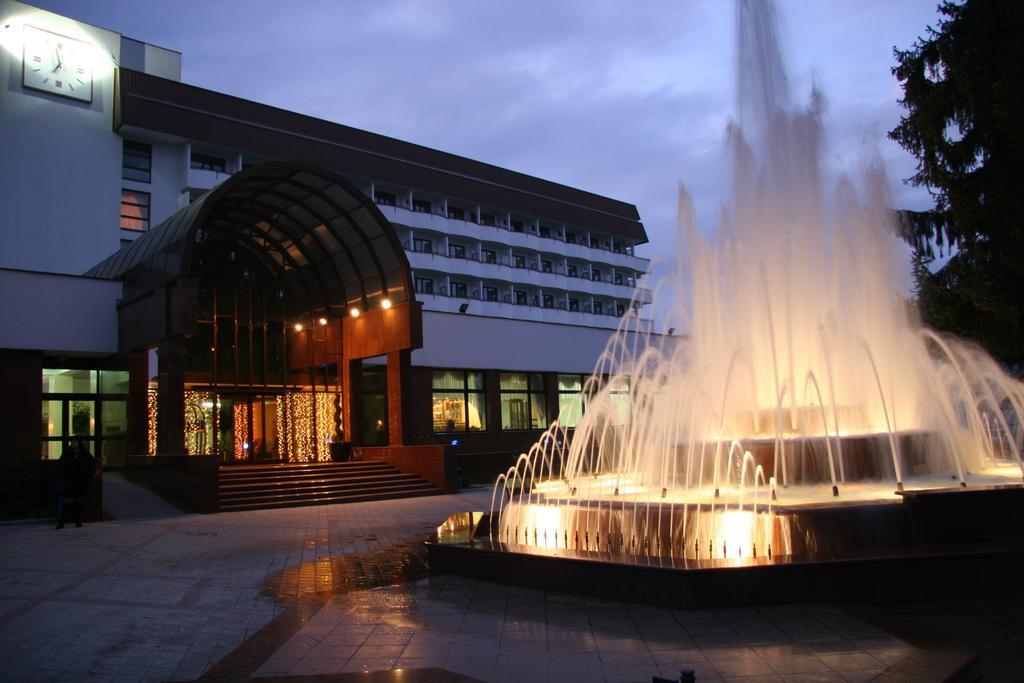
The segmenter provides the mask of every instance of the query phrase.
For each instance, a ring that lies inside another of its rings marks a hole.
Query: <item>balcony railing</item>
[[[621,315],[616,310],[593,312],[590,304],[584,304],[582,309],[573,310],[569,308],[568,301],[563,299],[548,305],[544,305],[544,301],[537,296],[529,297],[527,301],[521,303],[515,300],[511,294],[502,294],[499,299],[489,299],[477,289],[472,290],[469,294],[464,293],[450,292],[447,286],[441,285],[436,290],[430,291],[416,290],[417,294],[450,298],[465,301],[480,301],[488,303],[497,303],[535,309],[560,310],[572,313],[580,313],[597,316],[615,318],[620,318],[625,316],[629,309],[627,307]]]
[[[471,224],[497,228],[529,236],[538,239],[543,239],[566,243],[575,244],[593,249],[619,254],[624,254],[636,257],[634,246],[618,243],[613,240],[599,240],[567,239],[563,233],[543,234],[523,229],[516,229],[509,222],[502,220],[497,220],[492,223],[483,220],[479,220],[474,212],[464,212],[462,217],[455,215],[452,211],[444,212],[440,206],[431,206],[429,210],[425,206],[411,204],[402,198],[398,198],[393,202],[389,199],[382,201],[378,197],[377,205],[382,206],[405,209],[417,213],[426,213],[450,220],[458,220]]]
[[[555,265],[550,271],[533,262],[526,262],[518,263],[503,254],[496,253],[492,257],[476,251],[466,253],[461,256],[446,252],[439,246],[430,245],[430,247],[405,240],[401,244],[408,251],[459,260],[472,261],[489,265],[499,265],[517,269],[528,270],[544,274],[549,274],[633,288],[637,288],[637,281],[635,277],[629,276],[614,276],[610,273],[595,273],[589,270],[579,269],[574,273],[568,271],[561,265]]]

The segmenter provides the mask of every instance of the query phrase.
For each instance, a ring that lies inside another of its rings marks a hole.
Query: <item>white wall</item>
[[[422,366],[485,369],[551,371],[588,373],[592,372],[613,331],[579,326],[425,311],[423,315],[424,348],[412,353],[412,364]]]
[[[117,351],[117,300],[121,297],[122,287],[121,282],[61,275],[0,269],[0,326],[0,349],[26,349],[70,353],[113,353]]]
[[[85,24],[11,0],[0,0],[0,195],[0,267],[80,274],[120,248],[121,138],[113,132],[113,99],[115,66],[120,60],[121,36],[117,33]],[[93,100],[87,103],[22,87],[22,30],[26,24],[91,43],[95,47]],[[180,54],[146,46],[145,59],[160,75],[171,76],[180,68]]]

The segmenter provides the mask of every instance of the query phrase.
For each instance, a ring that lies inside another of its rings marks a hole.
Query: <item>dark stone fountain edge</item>
[[[1024,593],[1019,577],[1024,573],[1024,517],[1021,513],[1024,488],[937,492],[909,498],[901,507],[919,539],[900,547],[864,549],[830,555],[729,560],[685,560],[664,557],[587,552],[564,548],[538,552],[530,547],[493,541],[487,534],[490,525],[487,513],[477,513],[473,524],[467,526],[468,513],[455,513],[446,525],[449,529],[461,526],[464,532],[435,534],[427,543],[430,571],[436,574],[447,573],[558,592],[684,608],[697,608],[795,602],[865,602],[879,604],[936,600],[982,598]]]

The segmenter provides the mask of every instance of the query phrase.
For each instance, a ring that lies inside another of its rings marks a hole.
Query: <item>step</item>
[[[312,492],[240,497],[221,501],[221,509],[229,509],[239,506],[275,506],[288,503],[313,504],[327,500],[334,501],[365,496],[385,496],[393,498],[403,497],[424,492],[441,492],[436,488],[426,483],[416,484],[371,487],[363,489],[341,490],[329,490],[321,492]]]
[[[317,505],[338,504],[387,500],[398,498],[406,498],[438,495],[444,492],[434,487],[425,489],[409,491],[398,494],[389,492],[385,493],[367,493],[343,496],[335,496],[311,499],[240,504],[221,504],[220,510],[225,512],[284,508]]]
[[[266,464],[246,465],[220,465],[221,475],[272,473],[301,472],[315,470],[322,470],[343,471],[368,467],[391,467],[388,462],[377,460],[358,460],[360,461],[338,462],[309,463]]]
[[[317,470],[305,472],[271,473],[248,474],[231,476],[226,476],[221,472],[220,481],[233,484],[251,482],[274,481],[313,481],[326,478],[344,478],[364,476],[384,475],[400,472],[396,468],[383,466],[381,467],[371,467],[341,471],[329,470],[325,471]]]
[[[310,491],[322,490],[326,488],[348,487],[353,488],[401,483],[421,483],[423,479],[414,475],[396,473],[392,475],[374,477],[326,479],[315,482],[292,483],[282,482],[263,482],[259,484],[233,485],[221,485],[219,491],[222,499],[229,496],[234,496],[259,493],[276,493]]]
[[[380,482],[369,485],[362,485],[330,484],[325,486],[294,490],[280,490],[242,491],[220,496],[222,501],[229,500],[234,501],[264,499],[275,499],[293,497],[331,495],[349,492],[376,491],[398,489],[430,487],[434,485],[421,479],[414,480],[399,480]]]

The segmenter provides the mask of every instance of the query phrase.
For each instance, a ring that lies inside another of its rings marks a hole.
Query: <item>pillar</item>
[[[4,390],[0,394],[0,434],[4,444],[0,448],[0,456],[19,459],[39,459],[42,453],[41,441],[42,429],[41,422],[42,410],[42,353],[38,351],[12,350],[0,350],[0,375],[4,380]]]
[[[411,443],[411,433],[412,417],[410,409],[411,385],[411,352],[408,348],[387,353],[387,393],[388,431],[389,445],[396,446]]]
[[[547,416],[543,427],[547,428],[559,415],[558,373],[554,372],[544,372],[545,397]]]
[[[185,405],[184,385],[185,349],[184,342],[179,340],[161,341],[158,347],[158,416],[157,445],[158,455],[184,455]]]
[[[355,445],[360,445],[363,441],[362,429],[363,425],[362,414],[362,359],[341,359],[340,368],[342,383],[342,428],[344,432],[344,440]]]
[[[149,372],[148,361],[149,353],[147,348],[129,352],[128,357],[129,385],[129,398],[127,407],[128,429],[128,455],[143,455],[148,454],[149,432],[148,398]]]

